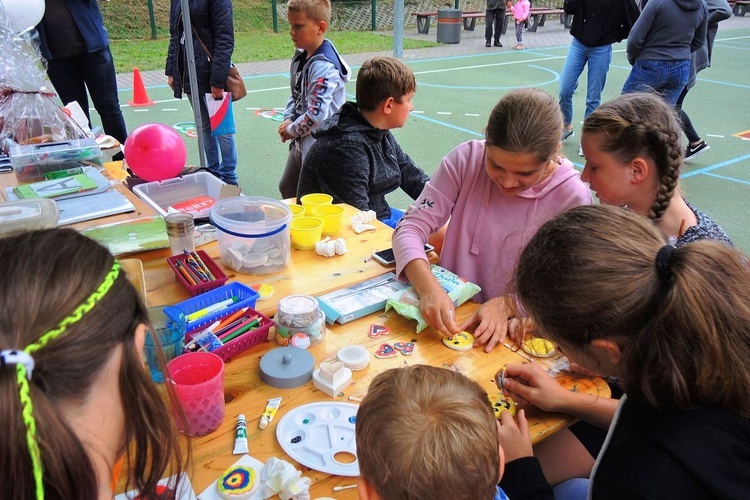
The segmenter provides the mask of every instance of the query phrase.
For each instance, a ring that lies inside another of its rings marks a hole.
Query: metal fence
[[[167,38],[169,34],[169,20],[170,0],[119,0],[99,3],[111,39],[134,39]],[[393,0],[332,0],[332,16],[330,29],[359,31],[376,30],[390,30],[393,26]],[[286,0],[232,0],[235,32],[287,31],[289,27],[286,18]],[[414,26],[417,20],[413,13],[435,11],[439,8],[459,8],[464,11],[484,11],[487,0],[405,0],[404,13],[404,22],[406,26]],[[533,0],[534,7],[557,7],[562,4],[562,0]]]

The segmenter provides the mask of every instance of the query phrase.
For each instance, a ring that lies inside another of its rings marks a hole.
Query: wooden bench
[[[750,6],[750,0],[733,0],[735,1],[729,2],[733,10],[735,16],[744,17],[748,10]]]
[[[560,15],[560,22],[564,25],[566,29],[570,29],[572,21],[572,15],[565,14],[564,10],[560,8],[551,9],[545,8],[531,8],[529,14],[529,18],[531,18],[532,22],[529,28],[529,32],[536,32],[538,27],[545,24],[547,15]]]
[[[416,12],[412,14],[416,16],[418,33],[423,34],[429,34],[430,24],[433,17],[437,17],[438,13],[434,11],[432,12]],[[485,13],[477,11],[470,11],[466,12],[462,12],[463,29],[466,31],[474,31],[476,24],[476,18],[485,18]]]

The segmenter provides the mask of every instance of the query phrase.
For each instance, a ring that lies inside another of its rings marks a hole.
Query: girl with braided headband
[[[682,133],[680,123],[673,108],[657,95],[648,93],[634,93],[620,96],[600,106],[584,122],[581,142],[586,162],[581,179],[588,183],[602,204],[624,206],[652,220],[676,246],[703,239],[716,239],[732,244],[723,230],[706,215],[684,200],[678,189],[678,178],[684,150],[681,140]]]
[[[9,499],[112,499],[112,473],[123,454],[128,463],[128,484],[148,494],[155,492],[157,481],[165,475],[179,474],[185,467],[169,409],[142,365],[142,353],[147,317],[144,305],[106,248],[70,229],[53,229],[0,238],[0,422],[4,435],[0,443],[0,486]]]
[[[678,247],[665,244],[665,237],[648,220],[622,208],[601,205],[573,208],[543,225],[522,252],[516,276],[519,298],[543,335],[558,344],[570,360],[592,371],[620,378],[625,392],[591,476],[589,499],[665,499],[746,498],[748,471],[750,467],[750,363],[750,261],[738,251],[717,241],[701,241]],[[541,370],[521,372],[516,365],[508,365],[503,386],[518,401],[525,401],[524,396],[553,381]],[[531,446],[511,421],[503,420],[501,439],[508,463],[505,470],[511,475],[512,459],[530,455]],[[564,390],[549,392],[551,398],[561,398],[561,411],[576,397]]]

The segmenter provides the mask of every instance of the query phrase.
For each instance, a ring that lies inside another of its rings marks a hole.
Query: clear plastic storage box
[[[187,174],[181,177],[159,181],[154,181],[135,185],[132,190],[149,205],[162,215],[167,215],[168,208],[172,207],[180,211],[191,213],[196,218],[208,218],[212,204],[220,199],[221,191],[225,183],[213,175],[207,172],[199,172],[192,174]]]

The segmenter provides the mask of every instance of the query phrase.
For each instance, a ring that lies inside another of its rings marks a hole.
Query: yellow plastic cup
[[[300,217],[305,215],[307,211],[306,210],[302,205],[296,204],[291,204],[290,203],[289,208],[292,214],[292,217],[295,218]]]
[[[337,234],[342,231],[343,218],[344,208],[339,205],[321,205],[312,208],[312,215],[321,219],[323,222],[322,234],[325,236],[329,236]]]
[[[308,214],[312,214],[312,208],[316,206],[325,205],[331,205],[333,200],[332,196],[322,193],[312,193],[301,197],[299,200],[300,204],[305,208]]]
[[[321,219],[313,217],[298,217],[293,219],[290,225],[290,233],[292,246],[299,250],[314,250],[316,242],[320,241],[322,234],[323,222]]]

